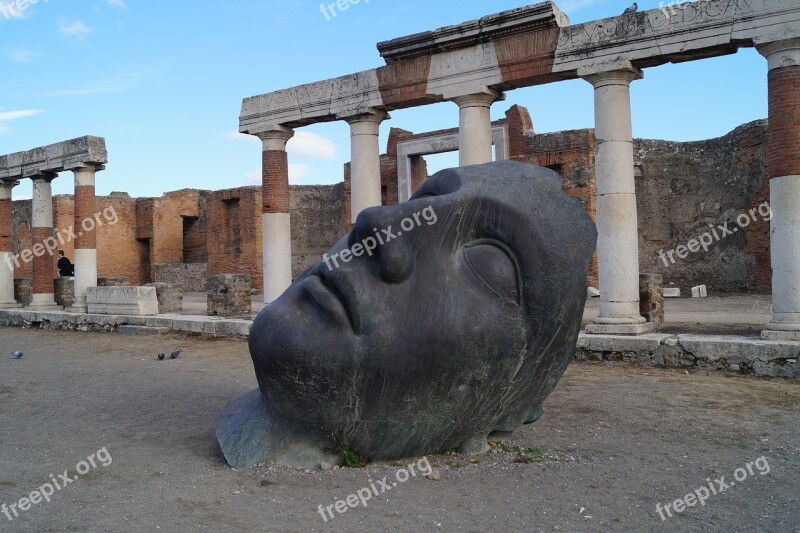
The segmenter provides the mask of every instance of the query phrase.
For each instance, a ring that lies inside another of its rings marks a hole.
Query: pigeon
[[[163,353],[159,353],[157,356],[158,360],[164,360],[165,358],[165,354]]]
[[[170,356],[171,359],[175,359],[181,354],[183,350],[181,349],[171,353]]]
[[[626,8],[623,14],[633,13],[637,12],[638,8],[638,5],[635,1],[630,7]]]
[[[23,352],[19,351],[16,351],[11,354],[16,360],[24,356]]]

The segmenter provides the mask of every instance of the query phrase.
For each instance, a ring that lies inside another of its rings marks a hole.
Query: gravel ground
[[[402,483],[405,461],[323,471],[307,471],[275,466],[234,471],[225,465],[212,435],[216,416],[228,400],[257,386],[244,342],[175,336],[133,337],[0,328],[0,504],[11,505],[67,470],[74,481],[11,520],[0,513],[1,531],[461,531],[465,532],[596,531],[717,531],[800,532],[800,387],[793,381],[604,365],[573,364],[549,400],[544,418],[517,431],[512,441],[480,456],[442,455],[413,460],[425,473],[430,463],[434,480],[419,474]],[[730,488],[693,507],[662,520],[656,509],[699,489],[723,475]],[[384,479],[391,489],[325,521],[318,510]],[[157,361],[154,354],[183,347],[185,351],[177,360]],[[7,355],[16,349],[26,353],[19,361]]]

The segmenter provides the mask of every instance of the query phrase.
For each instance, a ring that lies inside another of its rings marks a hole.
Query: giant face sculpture
[[[349,235],[338,242],[320,262],[300,276],[284,294],[260,313],[251,330],[250,348],[260,389],[228,404],[217,423],[217,436],[228,463],[237,467],[272,461],[306,467],[333,460],[327,451],[339,445],[370,459],[390,459],[437,452],[456,447],[468,452],[480,450],[492,432],[509,432],[540,417],[546,399],[574,354],[585,300],[585,280],[597,233],[582,204],[562,193],[560,176],[548,169],[512,162],[499,162],[442,171],[428,179],[407,203],[363,210]]]

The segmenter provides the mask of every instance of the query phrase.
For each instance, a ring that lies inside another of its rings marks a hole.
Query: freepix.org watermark
[[[0,0],[0,13],[8,20],[22,16],[22,13],[31,6],[37,4],[41,0],[20,0],[10,1]],[[44,4],[50,0],[43,0]]]
[[[12,256],[6,256],[5,260],[10,270],[13,266],[19,269],[21,260],[24,264],[32,261],[34,257],[40,257],[47,254],[52,257],[55,251],[61,246],[76,239],[78,237],[96,230],[97,227],[101,227],[105,225],[112,226],[118,222],[118,216],[113,206],[111,206],[83,220],[77,234],[76,235],[74,226],[64,229],[56,229],[54,236],[46,238],[41,243],[36,243],[30,248],[22,250],[21,252]]]
[[[324,3],[320,4],[320,11],[325,17],[327,21],[330,21],[338,15],[337,11],[342,12],[347,11],[351,5],[361,4],[362,0],[338,0],[329,4]],[[370,0],[363,0],[363,4],[368,4]]]
[[[422,225],[423,219],[429,227],[437,222],[438,218],[432,206],[429,206],[424,209],[413,214],[401,221],[400,226],[401,230],[393,233],[392,226],[379,231],[378,228],[373,228],[374,236],[369,236],[365,238],[359,243],[355,243],[349,248],[336,253],[329,257],[327,253],[323,254],[323,260],[330,271],[340,266],[338,261],[340,260],[344,263],[350,262],[353,257],[360,257],[365,253],[371,257],[373,253],[377,248],[403,235],[403,231],[407,233]]]
[[[50,474],[50,481],[45,483],[18,501],[10,504],[2,503],[0,510],[10,522],[20,517],[20,513],[30,510],[34,505],[38,505],[45,501],[49,503],[55,492],[59,491],[78,480],[80,475],[84,475],[100,466],[106,467],[112,464],[113,459],[105,447],[104,447],[80,462],[75,467],[76,475],[71,475],[69,469],[58,475]]]
[[[758,470],[758,474],[763,476],[769,474],[771,469],[766,457],[762,456],[754,461],[746,463],[745,467],[737,468],[734,472],[733,477],[735,481],[725,482],[725,475],[712,481],[710,477],[706,479],[707,485],[685,495],[685,496],[663,506],[659,502],[656,506],[656,510],[662,521],[673,516],[672,512],[679,514],[688,508],[699,505],[703,508],[710,497],[718,495],[735,486],[737,482],[743,482],[751,476],[755,476],[754,466]]]
[[[423,477],[430,475],[434,470],[427,457],[423,457],[416,462],[396,471],[395,476],[396,481],[389,481],[388,476],[376,481],[368,480],[369,486],[363,488],[343,499],[336,499],[335,503],[324,507],[320,504],[317,511],[322,517],[325,522],[334,518],[333,510],[338,514],[343,514],[349,509],[362,505],[367,509],[368,501],[389,491],[419,474]]]
[[[696,238],[690,240],[684,245],[680,245],[670,250],[665,253],[664,249],[659,250],[658,254],[666,267],[676,263],[675,255],[681,259],[685,259],[691,253],[698,253],[702,249],[704,253],[709,251],[709,247],[715,243],[736,233],[741,229],[748,227],[750,224],[757,221],[757,215],[760,215],[764,221],[770,221],[772,218],[772,212],[768,202],[764,202],[758,206],[750,209],[750,211],[739,215],[735,220],[736,226],[729,227],[730,221],[726,221],[721,225],[709,225],[710,231],[702,234]]]

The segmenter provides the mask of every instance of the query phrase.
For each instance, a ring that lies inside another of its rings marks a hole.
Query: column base
[[[33,300],[30,306],[26,307],[27,310],[36,311],[49,311],[62,310],[63,307],[56,304],[53,292],[46,294],[34,294],[32,300]]]
[[[78,306],[74,305],[70,307],[66,307],[63,309],[67,312],[77,314],[88,314],[88,306]]]
[[[22,308],[22,305],[16,302],[0,302],[0,309]]]
[[[639,335],[653,332],[655,328],[653,322],[645,322],[643,323],[615,324],[601,324],[597,323],[589,324],[585,327],[585,333],[590,334],[626,335]]]
[[[784,341],[800,341],[800,324],[798,324],[798,329],[794,330],[783,329],[768,329],[761,332],[761,337],[763,340]],[[772,328],[776,325],[772,323],[768,323],[766,327]],[[780,327],[786,327],[786,323],[781,323]]]

